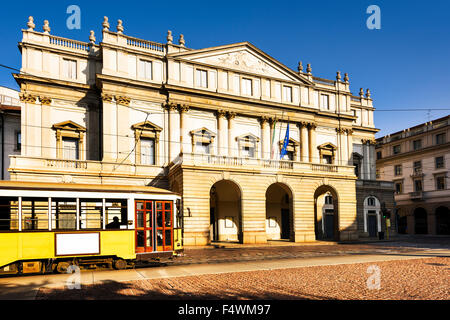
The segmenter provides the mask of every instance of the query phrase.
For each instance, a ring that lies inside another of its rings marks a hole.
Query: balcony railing
[[[111,176],[137,176],[146,178],[159,175],[163,169],[162,166],[133,164],[125,162],[117,162],[85,160],[72,160],[49,158],[10,155],[10,166],[9,171],[13,173],[36,172],[57,174],[80,175]]]
[[[423,198],[423,191],[413,191],[415,192],[410,192],[409,195],[412,200],[422,200]]]
[[[244,170],[257,170],[301,172],[308,172],[315,173],[315,172],[336,174],[354,175],[354,166],[342,166],[331,164],[320,164],[294,161],[250,158],[205,154],[185,153],[180,155],[173,161],[173,165],[207,166],[230,168],[240,168]]]

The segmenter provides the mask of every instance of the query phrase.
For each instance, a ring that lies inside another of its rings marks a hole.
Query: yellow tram
[[[0,273],[31,273],[51,271],[65,272],[71,264],[86,266],[106,265],[119,269],[134,265],[137,261],[159,259],[163,257],[175,257],[183,251],[182,236],[182,220],[179,214],[181,199],[179,195],[164,189],[144,186],[126,186],[0,181]]]

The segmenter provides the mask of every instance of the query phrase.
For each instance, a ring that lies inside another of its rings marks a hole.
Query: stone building
[[[20,155],[21,145],[21,124],[20,117],[21,111],[19,97],[19,92],[10,88],[0,87],[0,159],[1,173],[0,180],[9,180],[10,178],[8,170],[10,162],[9,155]]]
[[[11,180],[69,183],[147,185],[166,188],[183,195],[184,245],[202,245],[214,240],[262,243],[272,239],[284,239],[300,242],[318,239],[353,240],[358,239],[357,201],[353,152],[362,148],[363,141],[374,141],[373,108],[369,90],[357,96],[351,94],[348,75],[337,72],[335,80],[314,77],[310,63],[305,69],[300,61],[297,72],[292,70],[248,42],[198,49],[187,48],[183,34],[176,45],[169,30],[165,44],[135,38],[124,34],[124,25],[120,19],[114,32],[105,16],[101,41],[98,45],[93,30],[87,43],[51,35],[48,21],[44,22],[43,33],[36,30],[31,16],[19,47],[22,54],[22,73],[13,75],[21,89],[23,146],[21,156],[11,156]],[[368,151],[363,148],[360,167],[366,175],[371,165]],[[285,142],[286,153],[280,160],[280,151]]]
[[[416,234],[450,234],[450,192],[449,187],[450,149],[450,116],[441,118],[418,125],[377,139],[377,165],[378,175],[381,179],[393,181],[395,186],[395,196],[399,233]]]

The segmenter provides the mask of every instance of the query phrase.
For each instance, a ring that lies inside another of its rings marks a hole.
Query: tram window
[[[22,198],[22,230],[44,230],[48,229],[48,198]]]
[[[107,225],[113,222],[114,222],[114,218],[117,218],[119,222],[119,228],[122,227],[127,227],[128,216],[127,209],[127,200],[125,199],[106,199],[105,207],[106,211],[106,223]]]
[[[1,197],[0,200],[0,230],[18,230],[19,223],[18,218],[18,198],[5,198]]]
[[[171,246],[172,242],[172,230],[170,229],[166,230],[165,231],[165,246]]]
[[[144,239],[144,231],[142,230],[138,230],[136,234],[136,242],[137,242],[136,246],[139,247],[144,247],[145,240]]]
[[[163,231],[161,230],[157,230],[157,246],[163,246]]]
[[[103,204],[101,199],[85,199],[80,201],[80,229],[102,229],[102,216]]]
[[[76,230],[76,223],[77,207],[75,199],[52,199],[52,206],[51,210],[52,212],[52,229],[57,230]]]
[[[147,232],[146,242],[147,241],[146,245],[147,247],[151,247],[153,246],[152,235],[153,235],[151,230],[147,230],[146,232]]]

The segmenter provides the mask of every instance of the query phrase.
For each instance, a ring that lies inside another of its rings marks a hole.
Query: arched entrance
[[[339,227],[338,197],[336,190],[329,186],[323,185],[316,190],[314,196],[314,206],[315,230],[316,240],[340,240]]]
[[[435,212],[436,218],[436,233],[439,235],[450,235],[450,211],[447,207],[443,206],[437,208]]]
[[[364,201],[364,231],[368,233],[369,237],[377,237],[379,232],[381,232],[381,218],[380,211],[381,207],[380,202],[375,196],[368,196]]]
[[[241,201],[241,192],[239,186],[231,180],[222,180],[212,185],[210,192],[210,237],[211,241],[226,241],[237,242],[242,240],[242,236]]]
[[[414,210],[415,230],[415,234],[427,234],[428,232],[427,213],[425,209],[420,207]]]
[[[291,190],[285,185],[281,183],[275,183],[270,185],[266,191],[266,232],[268,240],[276,240],[285,239],[292,240],[294,239],[293,232],[293,210],[292,199],[293,199]]]
[[[397,212],[398,222],[397,220],[398,229],[399,230],[397,230],[399,234],[407,234],[407,217],[404,213],[403,209],[398,209]]]

